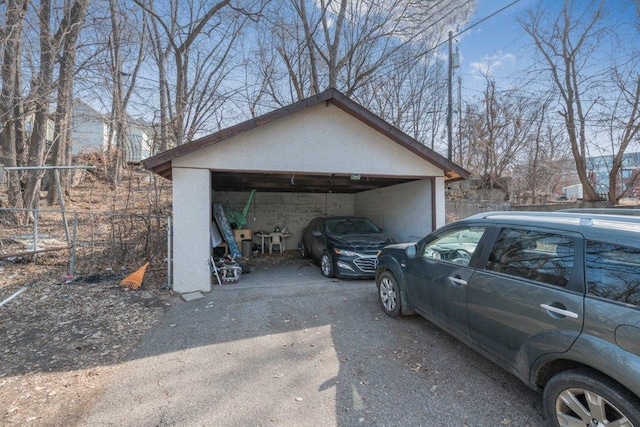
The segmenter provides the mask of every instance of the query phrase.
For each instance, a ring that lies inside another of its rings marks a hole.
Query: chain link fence
[[[144,280],[156,283],[165,283],[167,287],[171,287],[171,217],[167,216],[114,212],[79,212],[55,210],[33,209],[0,208],[0,262],[22,262],[45,263],[54,267],[65,267],[67,272],[66,276],[70,281],[77,276],[91,276],[98,275],[123,276],[134,271],[147,261],[151,261]],[[30,215],[31,221],[17,221],[19,215]],[[27,222],[27,226],[18,224]]]

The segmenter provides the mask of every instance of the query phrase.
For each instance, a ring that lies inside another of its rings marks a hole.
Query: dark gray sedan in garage
[[[376,269],[377,253],[385,246],[396,242],[387,235],[376,225],[366,218],[354,216],[332,216],[330,217],[319,217],[312,220],[302,232],[302,248],[303,256],[312,259],[320,264],[322,273],[326,277],[355,278],[374,278]]]

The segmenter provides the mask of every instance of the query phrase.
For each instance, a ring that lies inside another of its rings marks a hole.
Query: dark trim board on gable
[[[141,161],[146,168],[168,179],[172,178],[172,160],[214,144],[244,132],[248,131],[324,102],[335,106],[379,132],[415,154],[443,170],[447,181],[454,181],[468,178],[470,173],[453,162],[442,156],[380,118],[335,89],[329,89],[321,93],[302,100],[290,105],[193,141]],[[377,188],[395,183],[411,181],[409,177],[368,177],[371,184],[373,179],[379,179]],[[238,183],[233,185],[233,178],[228,175],[219,175],[219,180],[228,183],[227,187],[239,186],[243,181],[240,176],[248,174],[238,171],[232,174]],[[289,174],[277,177],[278,173],[266,174],[251,174],[255,178],[272,176],[270,182],[272,191],[276,191],[277,183],[282,182]],[[309,180],[308,192],[311,188],[328,188],[327,185],[321,185],[322,179],[309,175],[305,175]],[[351,181],[348,192],[366,191],[357,187],[365,185]],[[246,183],[246,176],[243,185],[250,185],[253,189],[260,181],[252,180]],[[216,180],[216,172],[212,171],[212,180]],[[282,185],[278,191],[286,191]],[[338,186],[333,188],[337,191],[342,187]],[[326,174],[323,179],[328,179]],[[269,191],[265,188],[261,191]],[[300,175],[298,179],[303,180]]]

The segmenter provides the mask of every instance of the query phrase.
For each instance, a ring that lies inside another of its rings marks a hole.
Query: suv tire
[[[390,271],[385,271],[380,274],[377,280],[378,296],[383,310],[389,317],[396,318],[401,315],[401,307],[400,290],[395,277]]]
[[[640,401],[630,392],[620,384],[597,372],[584,369],[577,369],[563,372],[552,377],[544,388],[544,409],[550,426],[573,425],[606,425],[612,422],[627,419],[626,425],[640,426]]]

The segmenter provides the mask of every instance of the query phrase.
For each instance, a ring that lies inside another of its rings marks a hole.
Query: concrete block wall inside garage
[[[357,215],[369,218],[399,242],[417,241],[432,230],[431,200],[432,196],[432,181],[427,179],[354,194],[306,193],[257,192],[248,212],[246,227],[254,231],[272,232],[276,226],[282,228],[286,227],[291,236],[286,241],[287,250],[297,249],[303,229],[311,219],[320,216],[345,215]],[[250,192],[213,192],[213,203],[220,202],[227,209],[242,212],[249,197]]]
[[[297,245],[301,240],[301,232],[311,219],[319,216],[330,215],[354,215],[354,200],[353,195],[345,194],[262,192],[256,192],[253,202],[250,207],[247,217],[247,224],[245,228],[251,229],[253,233],[260,231],[267,233],[274,231],[276,226],[282,229],[286,227],[291,236],[286,239],[286,250],[292,250],[297,249]],[[213,203],[220,202],[227,209],[242,212],[251,193],[247,192],[213,192]]]

